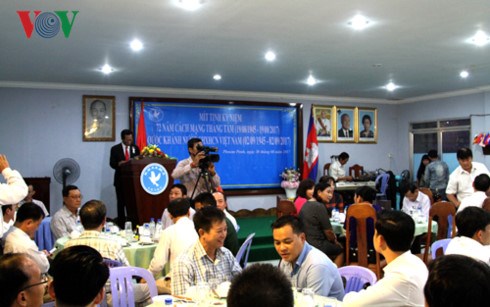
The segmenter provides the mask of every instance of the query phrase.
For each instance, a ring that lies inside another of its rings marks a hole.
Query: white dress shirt
[[[49,268],[49,262],[47,256],[41,251],[39,249],[35,242],[22,230],[14,226],[13,225],[5,235],[5,242],[4,253],[26,253],[31,256],[38,265],[42,273],[46,273]]]
[[[3,205],[16,204],[20,201],[25,198],[28,192],[28,188],[24,180],[18,171],[13,170],[9,168],[5,168],[2,172],[2,174],[6,182],[7,183],[0,183],[0,206]],[[3,218],[0,218],[0,238],[3,237]]]
[[[161,273],[166,263],[170,262],[170,266],[180,254],[195,244],[198,239],[198,235],[194,227],[194,223],[186,216],[179,218],[176,224],[172,225],[163,231],[153,257],[149,266],[149,271],[155,276]]]
[[[172,225],[174,225],[167,208],[163,211],[161,222],[162,220],[162,230],[164,230],[171,226]],[[192,222],[193,218],[193,217],[196,211],[192,208],[190,208],[190,213],[189,218]]]
[[[479,242],[471,238],[463,236],[459,236],[452,239],[448,245],[444,255],[455,254],[462,255],[470,257],[475,259],[480,260],[490,265],[490,246],[486,245],[483,245]]]
[[[44,216],[45,217],[49,216],[49,213],[43,202],[39,200],[33,199],[32,198],[32,203],[36,204],[37,205],[43,210]],[[22,206],[26,201],[25,202],[24,200],[19,203],[19,206]]]
[[[425,284],[428,276],[428,271],[426,266],[421,259],[407,251],[388,264],[384,269],[384,277],[375,284],[359,292],[350,292],[345,295],[342,306],[409,306],[425,306],[425,300],[423,290]]]
[[[481,174],[485,174],[490,175],[490,174],[487,168],[484,164],[476,162],[472,162],[472,167],[471,172],[464,171],[460,165],[450,175],[448,184],[446,190],[446,194],[456,194],[459,201],[461,201],[474,193],[473,182],[476,176]]]
[[[458,212],[460,212],[466,208],[472,206],[482,208],[484,200],[487,198],[486,193],[481,191],[475,191],[473,194],[463,199],[458,209]]]
[[[329,175],[335,179],[337,181],[339,177],[345,177],[345,171],[343,167],[337,158],[332,158],[332,162],[329,169]]]
[[[412,211],[416,212],[419,205],[421,206],[423,215],[424,215],[425,220],[429,220],[428,219],[430,208],[431,206],[429,197],[425,194],[419,191],[417,197],[415,201],[411,201],[406,197],[404,197],[403,202],[402,211],[410,215],[410,211]]]

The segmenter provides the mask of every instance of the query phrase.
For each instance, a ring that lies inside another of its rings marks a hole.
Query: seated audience
[[[90,200],[81,207],[79,214],[81,223],[84,228],[84,230],[79,237],[68,240],[64,245],[65,248],[73,246],[82,245],[89,246],[97,250],[105,258],[115,260],[126,266],[130,265],[124,253],[121,243],[113,238],[102,233],[102,231],[106,222],[106,206],[101,200]]]
[[[384,277],[375,284],[359,292],[350,292],[344,296],[343,306],[424,306],[424,301],[423,288],[427,279],[428,273],[426,265],[418,257],[411,254],[409,250],[414,235],[415,225],[413,219],[405,213],[400,211],[381,211],[375,224],[374,245],[375,249],[385,257],[387,265],[384,269]]]
[[[227,231],[227,226],[224,213],[220,210],[213,206],[207,206],[197,211],[194,217],[194,225],[199,237],[198,241],[190,248],[179,256],[175,261],[172,270],[172,295],[185,295],[189,287],[197,285],[200,282],[207,282],[211,279],[215,279],[220,283],[225,281],[229,281],[241,271],[241,268],[231,252],[223,246]]]
[[[25,306],[34,307],[39,307],[43,305],[43,297],[46,292],[48,282],[47,275],[42,273],[36,262],[26,254],[22,253],[14,253],[5,255],[0,258],[0,306],[11,307]]]
[[[270,307],[294,307],[294,298],[291,284],[287,277],[277,268],[269,264],[254,264],[248,267],[234,278],[231,284],[227,297],[227,307],[234,307],[265,306]]]
[[[227,231],[226,238],[224,243],[224,247],[231,251],[235,256],[238,251],[239,246],[237,233],[231,221],[225,215],[225,219],[227,227]],[[206,192],[197,195],[194,199],[194,206],[197,211],[203,208],[208,206],[217,207],[216,199],[214,198],[213,194]]]
[[[429,264],[429,275],[424,290],[426,306],[431,307],[449,307],[472,306],[488,306],[490,299],[490,268],[482,262],[462,255],[448,255],[437,258]]]
[[[81,204],[82,198],[81,193],[77,186],[71,185],[67,185],[62,191],[63,200],[63,204],[62,208],[53,215],[50,226],[53,234],[56,240],[62,237],[70,235],[72,231],[76,229],[77,223],[78,214],[78,210]]]
[[[40,206],[44,213],[45,217],[50,215],[44,204],[42,201],[35,199],[33,199],[33,195],[34,196],[36,192],[33,185],[29,183],[28,188],[28,193],[26,197],[19,203],[19,206],[23,205],[22,204],[27,202],[31,202],[39,206]]]
[[[227,206],[227,198],[223,191],[217,191],[213,193],[213,195],[217,204],[217,208],[221,210],[225,213],[226,218],[232,223],[236,231],[237,232],[238,232],[240,227],[239,226],[235,218],[226,210]]]
[[[319,182],[328,182],[333,191],[333,196],[328,203],[325,204],[329,212],[330,216],[333,209],[338,209],[340,213],[341,212],[344,212],[344,201],[342,195],[336,192],[335,191],[335,186],[336,182],[334,178],[329,176],[322,176],[319,180]]]
[[[109,268],[103,261],[101,254],[91,247],[81,245],[66,248],[59,252],[53,261],[52,265],[49,272],[53,279],[49,286],[49,293],[51,297],[55,299],[57,306],[95,306],[101,303],[104,297],[105,291],[105,285],[109,277]]]
[[[321,183],[318,183],[315,187],[313,198],[304,205],[299,214],[299,218],[302,222],[304,226],[304,230],[306,237],[306,241],[313,246],[320,250],[332,259],[339,268],[343,263],[343,247],[337,240],[337,238],[333,231],[329,218],[328,212],[323,202],[327,202],[332,198],[333,192],[329,184],[325,182]]]
[[[162,232],[156,249],[150,264],[149,267],[149,271],[156,277],[161,274],[166,264],[170,262],[170,268],[177,257],[191,246],[198,240],[198,236],[194,227],[193,221],[189,219],[190,209],[190,201],[186,198],[178,198],[171,201],[167,208],[173,224]]]
[[[476,176],[473,182],[473,186],[474,192],[473,194],[463,199],[457,211],[461,211],[468,207],[473,206],[482,208],[484,202],[487,197],[486,193],[490,187],[490,177],[486,174],[481,174]]]
[[[431,207],[430,198],[424,193],[420,192],[416,184],[410,183],[404,197],[403,202],[402,211],[408,214],[417,222],[418,214],[419,214],[418,209],[420,207],[424,220],[427,221],[429,216],[429,212]],[[414,241],[411,248],[411,252],[414,254],[421,254],[421,240],[426,235],[425,233],[415,237]]]
[[[4,236],[4,253],[25,253],[32,257],[39,267],[42,273],[46,273],[49,268],[49,262],[47,257],[49,254],[46,250],[40,251],[34,240],[35,234],[44,217],[42,209],[38,206],[32,203],[26,203],[18,210],[15,223]]]
[[[282,216],[272,224],[274,244],[275,248],[281,259],[279,267],[290,279],[293,286],[299,289],[306,288],[311,288],[317,295],[333,297],[341,301],[344,295],[344,287],[339,273],[335,264],[321,251],[306,242],[303,223],[297,217],[289,216]]]
[[[169,202],[170,202],[178,198],[187,198],[187,188],[182,184],[175,184],[170,188],[169,197]],[[163,213],[162,216],[162,230],[166,229],[167,228],[173,224],[172,220],[168,211],[168,208],[166,208]],[[189,218],[192,220],[194,213],[195,215],[195,210],[192,208],[190,208],[190,213]]]
[[[296,198],[294,201],[294,207],[295,205],[297,216],[305,203],[313,197],[314,187],[315,187],[315,183],[312,179],[308,178],[301,181],[296,192]]]
[[[480,208],[476,207],[468,207],[457,214],[455,220],[458,232],[458,236],[452,239],[448,245],[445,254],[458,254],[468,256],[484,262],[490,265],[490,212],[487,212]]]
[[[0,231],[2,234],[7,232],[10,227],[13,226],[17,205],[5,205],[1,206],[2,210],[3,219],[2,230],[4,231]],[[2,237],[1,235],[0,238]]]

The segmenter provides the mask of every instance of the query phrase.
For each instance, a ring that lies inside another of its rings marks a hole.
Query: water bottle
[[[151,240],[150,231],[150,227],[149,223],[144,223],[143,227],[141,227],[139,228],[140,234],[140,241],[145,242],[150,242]]]
[[[80,219],[77,219],[76,224],[76,230],[80,233],[81,233],[85,230],[84,229],[80,221]]]
[[[417,207],[417,222],[419,223],[423,223],[425,219],[422,209],[422,208],[421,204],[418,204]]]
[[[161,219],[158,219],[157,222],[155,232],[154,241],[159,241],[159,240],[162,230],[163,227]]]
[[[149,235],[152,240],[153,240],[155,235],[156,225],[154,219],[155,218],[151,218],[149,225]]]

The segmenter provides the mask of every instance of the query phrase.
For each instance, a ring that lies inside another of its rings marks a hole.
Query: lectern
[[[121,175],[122,185],[124,192],[124,201],[127,212],[128,220],[132,221],[133,225],[140,225],[151,220],[152,216],[156,220],[161,217],[164,210],[168,204],[169,194],[170,188],[174,182],[171,174],[176,165],[177,161],[173,159],[150,157],[145,157],[140,159],[135,159],[121,165]],[[140,181],[140,176],[144,168],[150,163],[157,163],[161,165],[167,170],[169,177],[169,181],[166,189],[161,193],[157,195],[152,195],[146,192],[142,187]]]

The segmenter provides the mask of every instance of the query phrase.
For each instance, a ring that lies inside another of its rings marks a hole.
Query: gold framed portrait
[[[115,141],[115,96],[97,96],[83,95],[83,120],[82,135],[83,141]]]

